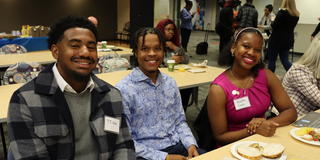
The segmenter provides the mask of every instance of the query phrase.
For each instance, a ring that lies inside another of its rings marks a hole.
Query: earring
[[[234,57],[234,52],[231,52],[232,57]]]

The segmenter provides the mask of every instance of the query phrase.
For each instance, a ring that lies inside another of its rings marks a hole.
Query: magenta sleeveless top
[[[252,87],[247,89],[239,88],[232,83],[228,78],[224,72],[217,77],[212,83],[218,85],[223,88],[224,92],[226,96],[227,103],[226,104],[226,112],[228,127],[228,131],[234,131],[242,129],[246,127],[246,124],[250,122],[254,118],[263,118],[264,114],[267,110],[270,104],[270,95],[268,87],[266,73],[265,69],[260,69],[257,76],[254,81]],[[234,100],[245,96],[248,96],[251,106],[249,107],[238,110],[237,111],[234,104]],[[232,94],[232,91],[238,91],[239,94]]]

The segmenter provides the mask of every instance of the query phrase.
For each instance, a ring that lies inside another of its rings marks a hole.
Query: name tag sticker
[[[108,116],[105,116],[104,121],[104,131],[106,131],[114,133],[119,134],[120,126],[120,121],[119,119]]]
[[[243,109],[251,106],[248,96],[244,96],[246,97],[239,98],[234,100],[234,104],[237,111],[238,110]]]

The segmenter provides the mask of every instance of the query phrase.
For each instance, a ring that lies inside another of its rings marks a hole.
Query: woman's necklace
[[[249,83],[253,81],[253,78],[251,77],[247,79],[244,86],[243,84],[242,86],[242,82],[240,88],[244,89],[243,90],[243,94],[246,95],[246,91],[248,87],[249,84],[251,84]],[[236,77],[233,73],[232,69],[230,69],[231,74],[233,78],[239,81],[241,81],[237,78]]]

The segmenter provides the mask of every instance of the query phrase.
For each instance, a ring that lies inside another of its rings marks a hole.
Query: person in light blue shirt
[[[187,51],[187,47],[189,40],[192,29],[193,28],[192,23],[192,19],[194,16],[196,12],[191,13],[190,10],[191,10],[193,6],[193,2],[190,0],[185,0],[186,5],[185,6],[181,11],[180,13],[180,17],[181,21],[180,28],[182,44],[182,48],[183,47],[185,51]]]
[[[181,101],[179,90],[174,79],[165,74],[160,72],[158,68],[163,62],[165,50],[165,41],[162,35],[158,29],[150,28],[142,28],[136,32],[133,49],[135,59],[137,65],[130,74],[119,82],[116,86],[120,91],[123,97],[123,103],[125,116],[133,138],[136,151],[137,159],[160,160],[166,160],[170,159],[185,160],[197,156],[198,154],[196,141],[187,124]]]

